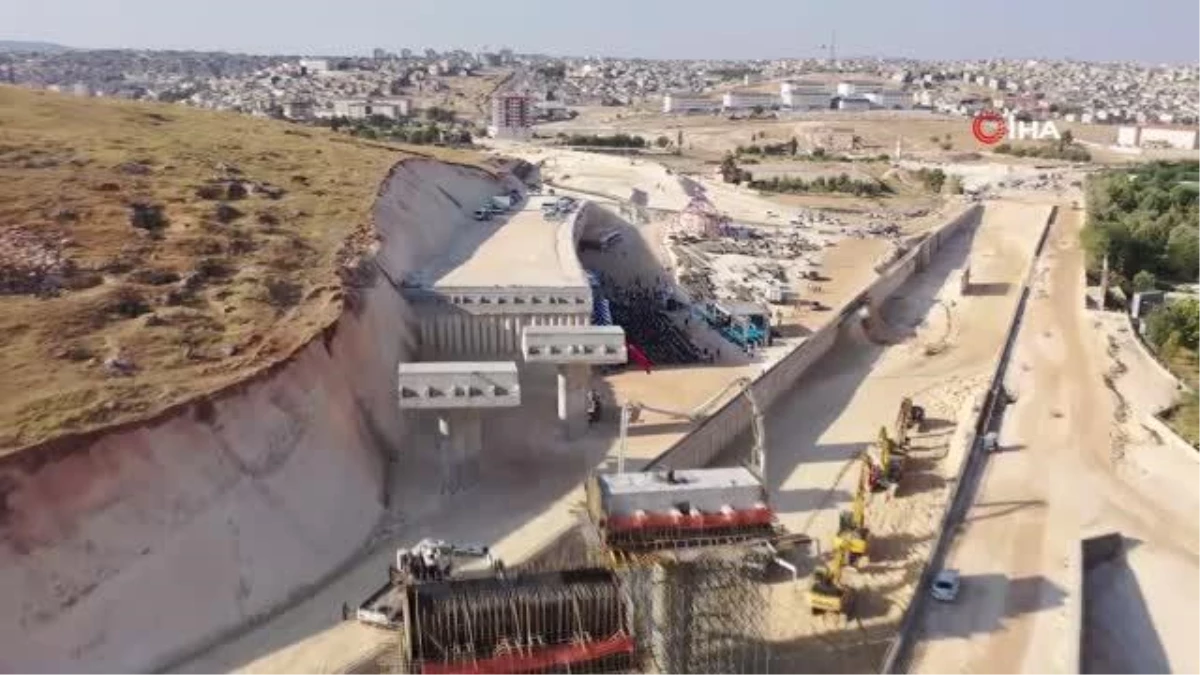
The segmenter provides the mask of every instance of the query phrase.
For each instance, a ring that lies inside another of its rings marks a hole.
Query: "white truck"
[[[349,605],[342,605],[343,620],[353,618],[363,623],[389,629],[399,629],[403,623],[403,605],[406,585],[428,581],[440,581],[450,578],[454,572],[455,558],[483,558],[488,562],[486,574],[498,574],[503,572],[503,564],[493,557],[486,546],[465,546],[452,544],[441,540],[424,539],[411,548],[397,550],[395,564],[388,567],[388,581],[374,592],[351,613]]]
[[[504,195],[499,195],[491,197],[491,205],[496,208],[500,209],[502,212],[506,212],[512,209],[517,202],[517,199],[511,194]]]

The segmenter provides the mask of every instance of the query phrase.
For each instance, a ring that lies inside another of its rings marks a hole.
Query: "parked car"
[[[960,574],[958,570],[954,569],[942,569],[935,577],[931,586],[931,594],[934,599],[943,602],[952,602],[956,599],[960,589]]]
[[[491,219],[492,213],[491,209],[481,208],[474,211],[474,219],[478,221],[486,221]]]

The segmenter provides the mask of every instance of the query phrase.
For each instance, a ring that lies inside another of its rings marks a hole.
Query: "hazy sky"
[[[928,58],[1036,57],[1195,63],[1200,51],[1200,2],[1191,0],[709,0],[186,0],[0,0],[0,39],[51,41],[78,47],[172,48],[296,54],[369,54],[374,46],[389,49],[512,47],[517,51],[570,55],[612,55],[660,58],[756,58],[817,56],[836,29],[838,54]]]

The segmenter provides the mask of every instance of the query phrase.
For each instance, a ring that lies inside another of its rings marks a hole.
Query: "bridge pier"
[[[624,330],[618,326],[542,326],[525,326],[522,333],[522,351],[525,361],[531,363],[548,363],[557,365],[558,399],[558,418],[563,436],[568,439],[576,438],[586,431],[588,425],[587,400],[592,365],[625,363],[627,359]]]
[[[587,411],[587,398],[591,376],[591,365],[584,363],[574,363],[570,364],[560,364],[557,369],[558,397],[558,419],[568,438],[579,437],[586,429],[588,424]]]
[[[483,444],[483,409],[520,406],[520,389],[516,364],[512,362],[421,362],[400,364],[398,370],[399,408],[407,410],[426,410],[436,414],[437,428],[435,445],[443,471],[442,492],[456,492],[475,482],[481,473]]]
[[[482,459],[482,416],[476,408],[440,410],[438,418],[437,443],[443,469],[443,476],[446,484],[454,486],[471,484],[479,478]]]

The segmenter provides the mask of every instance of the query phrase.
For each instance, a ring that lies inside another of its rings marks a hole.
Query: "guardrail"
[[[983,452],[981,438],[1000,421],[1000,415],[1009,401],[1004,385],[1004,376],[1018,336],[1037,263],[1046,242],[1050,228],[1056,220],[1058,207],[1054,206],[1039,237],[1022,286],[1021,294],[1016,307],[978,418],[974,427],[975,434],[957,475],[953,490],[940,524],[939,533],[932,552],[922,571],[913,596],[901,621],[897,636],[885,656],[880,669],[881,673],[903,672],[911,652],[913,631],[926,601],[926,591],[934,575],[944,562],[953,531],[963,517],[973,499],[976,488],[987,460],[987,453]]]

